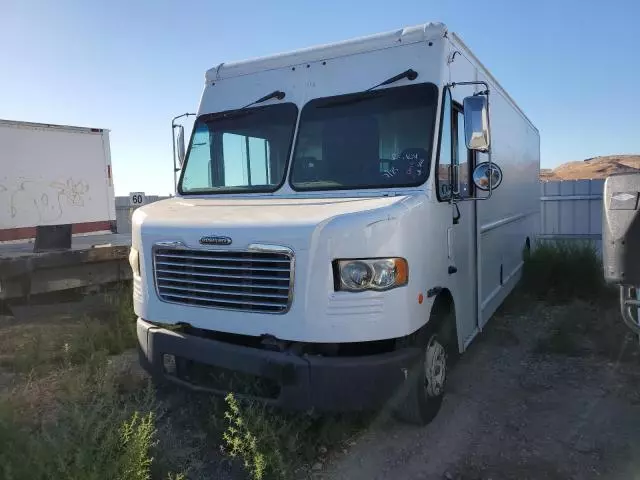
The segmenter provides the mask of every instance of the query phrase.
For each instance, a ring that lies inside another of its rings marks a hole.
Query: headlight
[[[386,290],[401,286],[406,285],[408,281],[408,265],[405,259],[401,258],[384,258],[378,259],[338,260],[334,263],[334,272],[336,279],[335,286],[335,290],[352,291],[375,290]]]
[[[129,262],[133,272],[134,276],[140,276],[140,263],[139,254],[138,250],[132,247],[130,251],[129,258]]]

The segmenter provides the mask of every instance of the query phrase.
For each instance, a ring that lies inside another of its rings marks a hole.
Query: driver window
[[[457,183],[457,194],[462,198],[467,198],[471,196],[470,179],[470,169],[473,163],[469,160],[474,157],[471,152],[467,149],[466,145],[464,129],[464,118],[462,106],[454,105],[454,117],[453,115],[454,124],[453,129],[456,134],[452,136],[455,144],[453,150],[455,155],[454,164],[458,166],[457,171],[458,178],[453,180]]]
[[[448,88],[443,95],[445,95],[442,116],[442,121],[438,165],[437,169],[436,182],[437,195],[440,201],[446,201],[450,199],[452,194],[451,180],[452,170],[452,109],[451,96]]]
[[[184,188],[193,190],[210,188],[213,185],[211,173],[211,141],[209,129],[206,125],[197,125],[194,132],[189,154],[189,161],[190,167],[184,171],[183,184]]]

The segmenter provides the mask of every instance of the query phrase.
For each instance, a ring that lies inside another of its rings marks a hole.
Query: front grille
[[[287,252],[213,251],[179,248],[155,248],[154,253],[155,279],[158,294],[162,300],[169,302],[206,307],[273,313],[282,313],[288,310],[291,295],[292,281],[292,256]]]

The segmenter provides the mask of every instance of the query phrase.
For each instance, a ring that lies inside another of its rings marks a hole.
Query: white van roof
[[[211,82],[219,80],[263,71],[276,69],[345,56],[392,47],[400,44],[407,44],[416,43],[443,36],[447,31],[446,25],[437,22],[419,25],[389,32],[372,35],[330,44],[312,47],[284,53],[242,61],[221,64],[207,71],[205,78],[206,82]]]

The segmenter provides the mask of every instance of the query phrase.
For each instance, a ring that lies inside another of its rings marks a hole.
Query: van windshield
[[[434,84],[420,84],[390,88],[363,93],[317,99],[308,103],[302,110],[291,175],[291,186],[296,190],[319,190],[416,186],[422,184],[428,177],[434,130],[438,90]]]
[[[261,192],[272,192],[281,186],[284,180],[286,166],[289,155],[298,112],[296,105],[292,103],[286,103],[220,113],[203,115],[196,120],[178,191],[183,194],[212,193]]]

